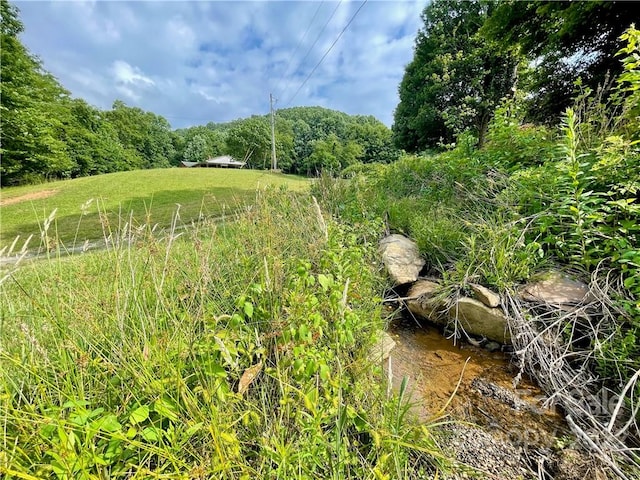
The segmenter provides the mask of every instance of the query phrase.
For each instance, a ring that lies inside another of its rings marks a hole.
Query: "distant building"
[[[202,162],[195,162],[181,161],[181,165],[186,168],[201,167],[208,167],[231,168],[243,168],[246,164],[246,162],[241,162],[234,159],[228,155],[216,157],[214,158],[210,158]]]

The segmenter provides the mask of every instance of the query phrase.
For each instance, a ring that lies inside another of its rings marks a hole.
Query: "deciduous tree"
[[[492,113],[504,96],[510,93],[516,79],[515,75],[518,58],[512,51],[500,51],[477,33],[494,7],[494,2],[486,1],[435,0],[424,9],[422,16],[424,25],[417,35],[413,60],[407,67],[399,89],[400,102],[395,112],[393,131],[397,146],[409,151],[418,151],[437,146],[441,142],[449,143],[464,130],[471,129],[481,145]]]

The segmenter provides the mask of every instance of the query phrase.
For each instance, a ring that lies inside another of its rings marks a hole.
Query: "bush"
[[[480,153],[484,163],[509,170],[516,171],[524,167],[529,167],[543,164],[554,156],[555,147],[551,130],[547,127],[528,123],[524,123],[525,109],[522,97],[504,100],[501,106],[497,109],[489,126],[485,145]]]

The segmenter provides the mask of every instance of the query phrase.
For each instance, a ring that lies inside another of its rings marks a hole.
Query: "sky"
[[[373,115],[390,127],[393,122],[393,112],[398,102],[398,89],[406,64],[411,61],[416,33],[421,26],[420,14],[429,0],[349,1],[93,1],[14,1],[26,29],[20,37],[27,47],[74,97],[79,97],[102,109],[110,109],[115,99],[164,116],[175,129],[269,113],[269,93],[276,99],[275,108],[318,105],[352,114]]]

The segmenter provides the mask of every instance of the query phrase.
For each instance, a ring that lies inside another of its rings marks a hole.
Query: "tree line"
[[[422,12],[423,26],[416,37],[413,60],[407,65],[399,90],[400,102],[395,112],[393,131],[396,145],[412,153],[449,145],[462,131],[470,131],[476,136],[479,146],[483,144],[494,112],[505,99],[521,94],[526,110],[526,121],[538,123],[555,124],[567,107],[571,105],[578,89],[594,91],[622,73],[622,67],[615,54],[623,46],[619,38],[634,20],[640,20],[635,2],[603,1],[548,1],[482,0],[478,1],[434,0]]]
[[[294,107],[277,111],[275,125],[276,155],[279,168],[288,173],[312,175],[328,170],[336,172],[357,162],[392,162],[400,154],[393,144],[392,131],[373,116],[352,115],[320,107]],[[269,115],[264,115],[223,123],[214,123],[176,131],[178,158],[191,161],[226,153],[239,160],[246,160],[252,168],[269,168],[271,164],[271,136]]]
[[[71,178],[127,170],[179,166],[182,161],[203,161],[212,156],[228,154],[239,160],[245,160],[251,168],[270,168],[271,136],[268,116],[256,116],[225,123],[212,123],[174,131],[164,117],[115,100],[110,110],[101,110],[78,98],[74,98],[22,43],[18,37],[24,28],[17,8],[5,0],[0,0],[1,24],[1,55],[0,104],[2,119],[0,127],[1,143],[0,184],[5,186],[39,182],[50,179]],[[337,171],[356,162],[391,161],[398,157],[398,152],[393,143],[391,130],[372,116],[355,116],[319,107],[296,107],[277,111],[276,132],[276,149],[279,168],[286,173],[313,175],[323,170]]]

